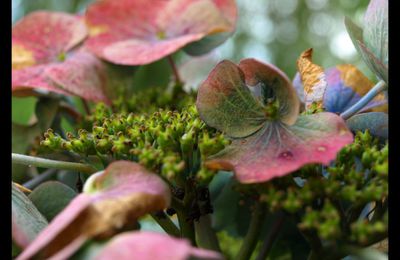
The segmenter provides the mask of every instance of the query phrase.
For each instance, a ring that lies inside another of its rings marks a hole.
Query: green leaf
[[[20,191],[12,182],[12,235],[13,239],[17,245],[23,248],[27,247],[35,238],[39,233],[43,229],[48,225],[46,220],[22,191]]]
[[[77,195],[76,192],[69,187],[59,182],[55,181],[50,181],[43,183],[36,188],[30,193],[28,197],[48,221],[50,221],[69,204],[70,201]]]
[[[371,135],[379,137],[386,140],[388,137],[388,114],[381,112],[370,112],[368,113],[357,114],[350,118],[346,122],[347,126],[353,131],[364,131],[368,129],[370,131]]]

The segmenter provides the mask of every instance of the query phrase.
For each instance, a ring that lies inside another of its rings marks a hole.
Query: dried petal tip
[[[297,66],[300,73],[301,77],[304,87],[304,93],[306,109],[310,108],[310,106],[315,102],[318,108],[323,108],[323,99],[325,91],[327,87],[327,83],[325,77],[324,69],[317,65],[312,62],[312,55],[313,49],[311,48],[302,53],[297,61]]]

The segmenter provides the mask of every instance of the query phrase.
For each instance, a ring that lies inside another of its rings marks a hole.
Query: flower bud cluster
[[[387,211],[388,182],[388,144],[381,145],[378,139],[373,138],[368,131],[356,133],[354,143],[345,147],[338,153],[337,160],[327,168],[320,165],[312,165],[306,166],[291,175],[282,178],[278,178],[264,184],[258,184],[257,189],[260,194],[260,200],[265,202],[271,211],[282,210],[288,214],[294,216],[298,221],[298,227],[302,230],[311,230],[316,231],[321,240],[339,241],[361,245],[366,245],[375,238],[387,233],[387,221],[384,216]],[[362,215],[363,210],[370,204],[378,205],[377,209],[372,209],[370,216]]]
[[[119,113],[112,113],[110,109],[99,103],[91,117],[92,130],[79,129],[77,134],[67,133],[67,138],[63,139],[50,129],[44,135],[45,139],[40,144],[53,151],[60,150],[68,151],[83,156],[100,156],[115,159],[124,159],[136,161],[149,169],[159,173],[167,179],[173,182],[179,176],[197,176],[199,182],[208,184],[215,172],[202,167],[202,160],[224,148],[228,143],[222,134],[206,126],[201,120],[194,105],[188,106],[180,112],[161,109],[151,114]]]

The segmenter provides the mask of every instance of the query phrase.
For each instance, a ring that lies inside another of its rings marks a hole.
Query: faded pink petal
[[[300,116],[294,125],[288,126],[282,123],[276,123],[272,122],[266,123],[262,129],[250,137],[243,139],[234,140],[233,143],[224,150],[212,157],[210,161],[206,162],[207,166],[217,169],[229,169],[234,171],[238,180],[243,183],[254,183],[267,181],[273,178],[286,175],[300,168],[306,164],[315,163],[320,163],[327,165],[336,158],[337,152],[344,146],[352,142],[353,138],[351,133],[347,128],[344,121],[338,116],[332,113],[325,113]]]
[[[87,29],[82,19],[70,14],[56,12],[38,11],[30,14],[25,17],[13,27],[12,38],[12,91],[14,95],[24,95],[35,94],[35,89],[41,89],[65,95],[76,95],[89,100],[97,101],[110,102],[105,94],[106,80],[106,72],[104,66],[99,59],[92,54],[82,49],[71,51],[74,48],[87,36]]]
[[[130,232],[121,234],[113,238],[100,252],[94,259],[97,260],[107,260],[111,259],[126,260],[136,259],[145,260],[163,259],[174,260],[185,260],[192,256],[202,259],[222,259],[222,257],[219,253],[207,250],[195,248],[190,245],[189,241],[172,237],[164,234],[152,232]]]
[[[119,230],[134,223],[140,217],[148,213],[163,209],[169,206],[171,197],[169,188],[160,177],[148,171],[136,163],[125,161],[116,161],[108,166],[104,171],[94,174],[86,181],[83,193],[74,198],[66,208],[58,215],[54,219],[22,253],[17,259],[30,259],[34,256],[66,258],[71,255],[88,239],[98,236],[109,237]]]
[[[145,0],[102,0],[90,5],[86,14],[86,21],[90,30],[90,37],[86,43],[89,49],[100,57],[116,64],[131,65],[139,65],[151,63],[175,52],[189,43],[199,40],[208,35],[225,32],[233,31],[236,18],[236,7],[233,0],[172,0],[168,1],[162,0],[149,1]]]
[[[65,53],[78,44],[87,36],[87,30],[85,25],[80,18],[70,14],[58,12],[38,11],[29,14],[13,26],[12,32],[13,48],[15,47],[15,44],[21,45],[27,50],[33,53],[35,64],[44,64],[57,61],[58,55],[61,53]]]

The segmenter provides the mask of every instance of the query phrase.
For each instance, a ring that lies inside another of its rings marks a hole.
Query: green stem
[[[221,252],[221,251],[218,239],[215,232],[212,227],[211,224],[211,219],[210,215],[204,215],[206,216],[201,216],[198,222],[195,222],[195,228],[197,240],[196,240],[199,247],[216,251]]]
[[[345,120],[349,118],[358,112],[362,109],[374,98],[383,91],[387,89],[387,86],[385,82],[381,80],[364,96],[355,104],[348,109],[340,115]]]
[[[165,213],[161,213],[164,215],[162,217],[158,216],[155,214],[151,214],[151,215],[153,218],[163,229],[165,231],[170,235],[177,237],[180,237],[180,232],[178,228],[177,227]]]
[[[177,83],[179,86],[182,82],[180,77],[179,74],[178,70],[172,57],[173,56],[168,56],[167,58],[170,65],[175,78],[176,85]]]
[[[260,234],[263,222],[265,215],[265,211],[263,207],[262,203],[258,202],[255,206],[251,219],[249,228],[247,233],[242,243],[242,245],[240,249],[238,254],[235,259],[238,260],[245,260],[250,259],[251,255],[255,248],[258,241],[258,238]]]
[[[185,238],[189,239],[189,240],[193,246],[196,246],[196,242],[195,231],[193,221],[191,221],[187,220],[188,217],[185,211],[176,210],[180,227],[180,236]]]
[[[66,170],[71,170],[80,172],[88,174],[92,174],[98,170],[95,169],[90,165],[79,163],[60,161],[41,158],[24,155],[20,154],[12,153],[12,161],[13,163],[25,165],[32,166],[32,165],[37,167],[57,169]]]
[[[279,233],[279,232],[283,226],[284,220],[285,220],[285,216],[283,212],[279,212],[275,220],[272,225],[272,226],[267,235],[266,239],[264,241],[261,249],[258,256],[257,256],[256,260],[262,260],[267,259],[267,257],[271,249],[273,244]]]

